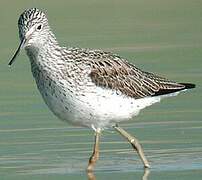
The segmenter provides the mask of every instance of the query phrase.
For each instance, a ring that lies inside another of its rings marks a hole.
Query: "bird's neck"
[[[60,63],[61,52],[61,48],[58,43],[53,33],[51,32],[50,32],[47,38],[47,41],[42,45],[44,46],[31,46],[26,48],[26,52],[29,58],[31,65],[31,69],[34,76],[36,76],[36,75],[38,72],[51,74],[52,71],[57,72],[58,66],[59,61]]]
[[[42,44],[34,44],[25,48],[27,54],[30,60],[31,64],[38,64],[43,65],[41,64],[46,63],[51,62],[55,60],[57,54],[59,57],[60,50],[61,48],[58,43],[54,34],[50,31],[48,34],[48,35],[45,42]]]

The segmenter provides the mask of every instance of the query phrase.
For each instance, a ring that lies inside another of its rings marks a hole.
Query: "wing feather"
[[[132,97],[137,99],[145,97],[159,95],[160,91],[164,90],[166,95],[166,89],[168,93],[169,93],[184,89],[185,87],[184,85],[169,80],[160,76],[156,75],[152,73],[142,71],[133,65],[122,59],[114,55],[114,58],[106,59],[105,60],[101,59],[96,60],[96,63],[92,63],[91,68],[91,72],[89,75],[94,83],[98,86],[104,87],[106,88],[113,89],[122,93],[127,96]]]

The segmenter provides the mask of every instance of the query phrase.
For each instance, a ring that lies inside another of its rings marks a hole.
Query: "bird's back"
[[[134,65],[130,63],[125,59],[115,54],[109,52],[105,52],[101,50],[95,50],[75,48],[71,48],[66,51],[69,56],[65,56],[67,62],[69,59],[73,60],[72,64],[77,64],[83,71],[82,66],[87,69],[87,78],[90,77],[90,80],[97,86],[108,89],[112,89],[120,92],[124,95],[137,99],[152,96],[163,95],[176,92],[185,89],[194,88],[195,85],[187,83],[179,83],[167,79],[155,74],[141,70]]]

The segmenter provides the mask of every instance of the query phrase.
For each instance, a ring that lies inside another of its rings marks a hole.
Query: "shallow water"
[[[179,0],[164,2],[159,0],[145,1],[96,1],[92,0],[80,1],[60,1],[55,2],[43,1],[25,1],[19,0],[17,5],[7,1],[1,2],[0,11],[1,28],[0,59],[0,144],[0,179],[91,179],[124,179],[175,179],[180,180],[201,179],[202,173],[202,123],[201,119],[202,95],[201,91],[202,65],[201,57],[202,39],[201,9],[202,5],[201,1],[183,1]],[[52,115],[43,102],[36,88],[31,74],[28,60],[24,53],[20,55],[12,68],[8,68],[7,64],[18,43],[16,24],[18,15],[26,8],[35,6],[45,9],[48,13],[50,23],[61,44],[84,47],[99,48],[112,51],[125,57],[138,66],[146,70],[153,71],[180,82],[192,82],[197,84],[197,88],[188,92],[181,93],[179,96],[167,99],[144,110],[132,121],[121,125],[132,134],[137,136],[145,149],[145,153],[152,166],[149,172],[144,172],[140,160],[127,142],[110,129],[103,132],[101,139],[101,157],[97,164],[94,176],[85,174],[87,162],[92,150],[93,142],[93,132],[87,129],[74,127],[58,120]]]

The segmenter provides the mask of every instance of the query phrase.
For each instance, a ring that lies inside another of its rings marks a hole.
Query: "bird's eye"
[[[40,31],[42,29],[42,25],[41,24],[37,26],[37,30]]]

